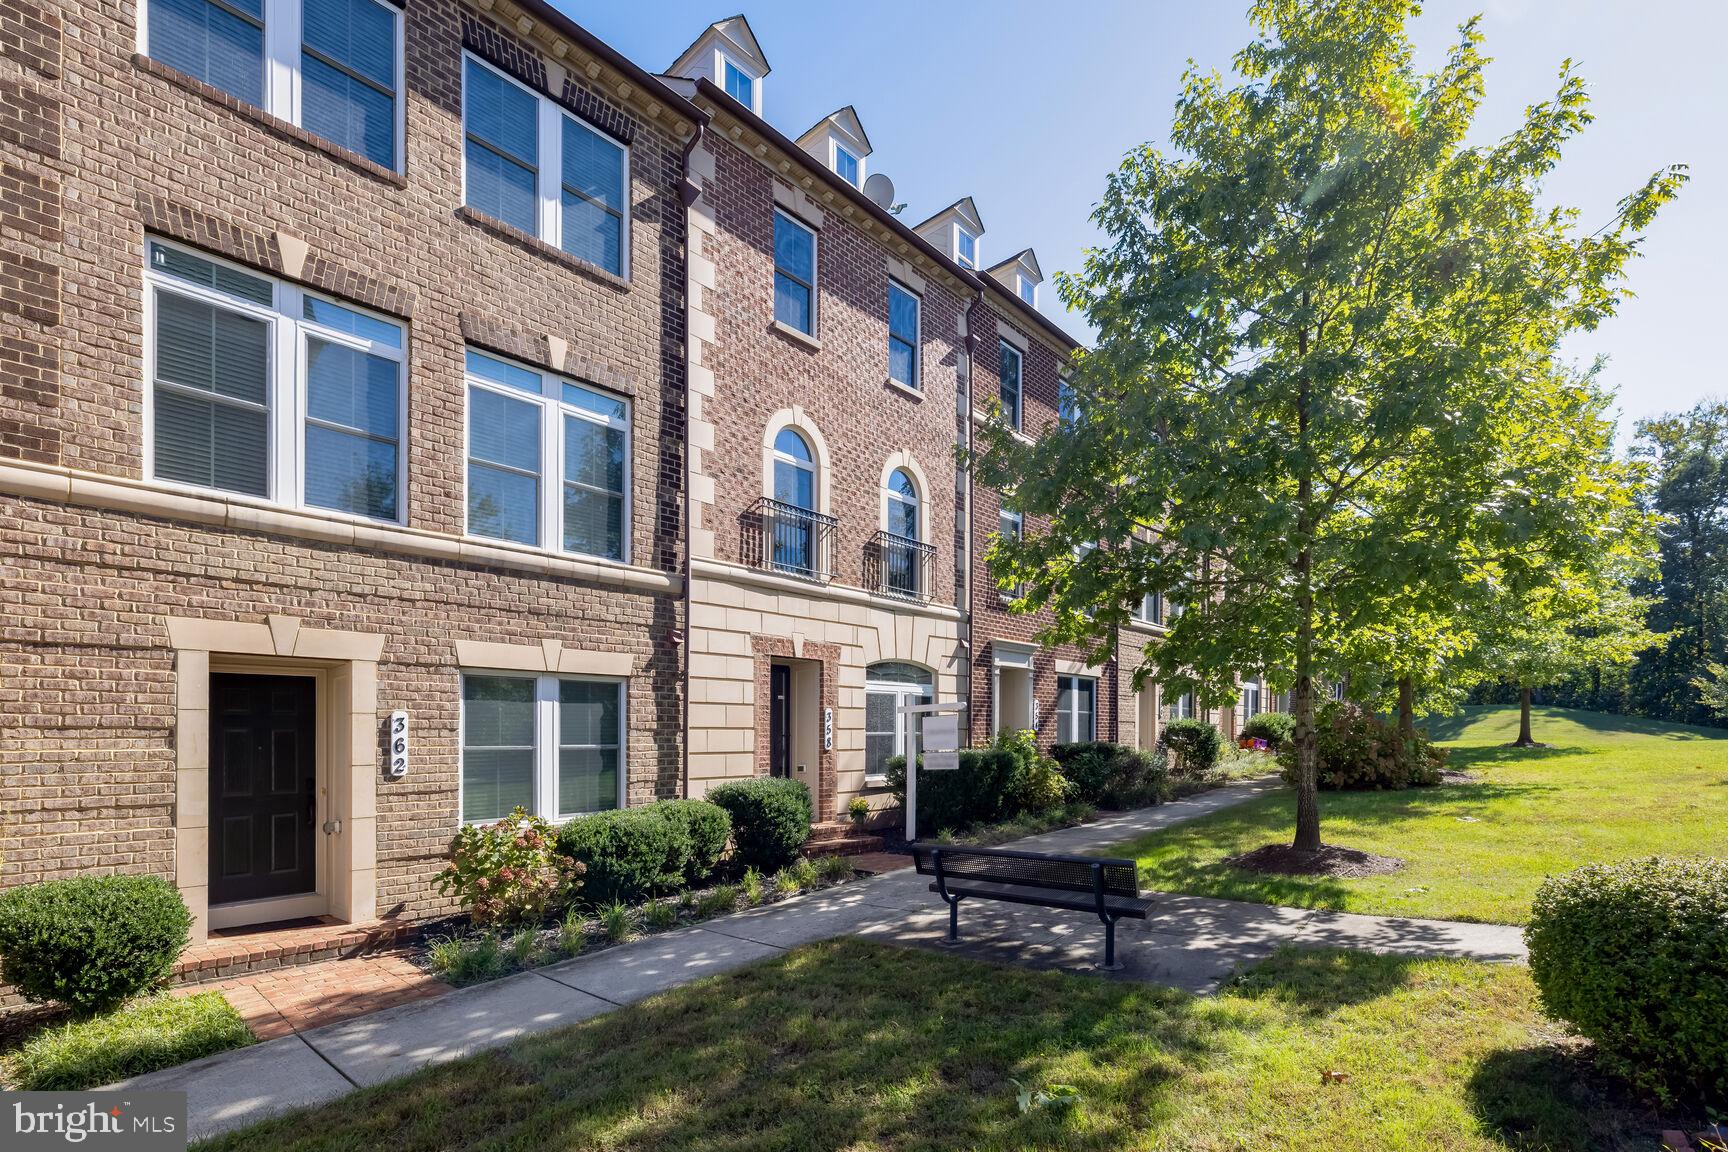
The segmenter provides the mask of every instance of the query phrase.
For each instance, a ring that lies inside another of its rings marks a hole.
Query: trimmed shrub
[[[727,811],[731,819],[732,837],[738,861],[765,871],[778,869],[796,860],[809,837],[813,818],[813,807],[808,788],[802,782],[766,777],[728,782],[709,791],[706,798]]]
[[[1432,744],[1422,730],[1417,732],[1413,747],[1400,737],[1396,727],[1351,701],[1329,701],[1319,709],[1316,720],[1318,786],[1325,790],[1393,790],[1438,784],[1447,751]],[[1296,752],[1293,742],[1281,748],[1278,758],[1285,780],[1294,783],[1296,775]]]
[[[1161,802],[1168,760],[1125,745],[1101,741],[1057,744],[1051,751],[1065,777],[1070,783],[1076,800],[1109,807],[1141,806]]]
[[[558,830],[557,843],[559,850],[585,866],[584,893],[587,904],[597,907],[615,902],[639,902],[660,889],[681,883],[683,862],[690,857],[690,841],[681,824],[670,821],[651,807],[608,810],[572,819]]]
[[[1202,775],[1216,767],[1222,752],[1222,738],[1216,726],[1207,721],[1196,719],[1176,719],[1166,722],[1160,734],[1158,742],[1170,752],[1175,772],[1188,775]]]
[[[1666,1104],[1728,1102],[1728,947],[1728,860],[1654,858],[1609,865],[1591,865],[1545,881],[1536,894],[1527,935],[1530,969],[1546,1013],[1566,1021],[1597,1045],[1599,1065],[1656,1094]]]
[[[455,897],[477,925],[498,926],[540,922],[549,908],[569,898],[578,885],[584,867],[557,848],[551,823],[517,806],[507,818],[486,825],[470,824],[461,826],[452,844],[451,861],[433,881],[442,894]]]
[[[1241,737],[1265,739],[1274,751],[1280,749],[1289,741],[1294,729],[1294,717],[1288,713],[1272,712],[1260,712],[1250,717],[1244,724],[1241,731]]]
[[[918,781],[918,819],[920,828],[926,832],[963,830],[975,824],[1001,821],[1010,810],[1016,778],[1022,765],[1014,754],[999,748],[962,750],[959,754],[959,767],[952,771],[929,772],[920,765]],[[886,762],[887,784],[901,807],[905,807],[906,757],[897,755]]]
[[[664,800],[648,806],[647,810],[658,814],[681,831],[682,837],[675,836],[674,840],[687,846],[687,852],[678,871],[684,884],[695,885],[711,876],[724,851],[731,832],[731,819],[727,812],[716,804],[703,800]]]
[[[192,918],[175,887],[161,877],[128,875],[86,876],[22,885],[0,893],[0,981],[14,985],[31,1001],[58,1001],[84,1013],[110,1007],[166,981],[189,938]]]
[[[1071,785],[1061,773],[1056,761],[1048,755],[1038,754],[1029,761],[1022,761],[1014,779],[1011,805],[1015,814],[1044,814],[1063,805],[1070,797]]]

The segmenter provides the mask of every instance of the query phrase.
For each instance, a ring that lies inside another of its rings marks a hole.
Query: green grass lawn
[[[1535,709],[1534,738],[1552,746],[1541,750],[1503,747],[1517,736],[1518,709],[1488,707],[1428,725],[1435,739],[1453,749],[1449,766],[1475,774],[1476,782],[1400,792],[1322,793],[1322,835],[1326,842],[1402,858],[1408,865],[1394,874],[1350,880],[1266,876],[1230,869],[1222,859],[1294,836],[1294,800],[1288,789],[1113,848],[1109,854],[1137,857],[1146,888],[1332,910],[1502,923],[1525,923],[1534,893],[1544,877],[1591,863],[1659,854],[1728,855],[1728,731],[1665,724],[1582,711]]]
[[[14,1049],[0,1054],[0,1084],[23,1090],[78,1090],[92,1088],[255,1042],[252,1033],[235,1010],[218,990],[182,996],[161,994],[143,997],[101,1014],[62,1021],[24,1038]]]
[[[840,938],[677,990],[577,1025],[216,1139],[207,1148],[280,1152],[464,1149],[603,1149],[639,1152],[815,1152],[827,1149],[1178,1149],[1190,1152],[1386,1150],[1649,1149],[1659,1121],[1596,1078],[1576,1051],[1557,1042],[1536,1010],[1528,974],[1521,968],[1338,952],[1284,951],[1212,999],[1094,977],[1004,968],[954,956]],[[1033,1090],[1066,1083],[1081,1097],[1069,1112],[1017,1109],[1014,1079]]]

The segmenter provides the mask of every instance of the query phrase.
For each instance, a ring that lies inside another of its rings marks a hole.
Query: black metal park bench
[[[948,942],[957,942],[957,909],[963,899],[983,899],[1095,913],[1106,927],[1105,970],[1121,969],[1115,958],[1115,924],[1121,918],[1145,919],[1153,902],[1139,893],[1136,863],[1132,860],[924,843],[911,844],[918,874],[935,877],[929,888],[949,905]]]

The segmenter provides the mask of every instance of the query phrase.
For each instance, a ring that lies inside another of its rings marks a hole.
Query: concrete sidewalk
[[[507,978],[131,1079],[115,1087],[188,1092],[190,1134],[194,1139],[242,1126],[286,1109],[315,1104],[530,1034],[562,1027],[693,980],[758,961],[806,943],[847,934],[1039,967],[1091,970],[1102,953],[1102,932],[1094,917],[1000,904],[962,904],[960,945],[945,945],[946,909],[912,870],[902,870],[717,919]],[[1200,993],[1211,992],[1237,965],[1262,959],[1284,943],[1510,962],[1524,957],[1520,928],[1377,918],[1173,895],[1161,897],[1152,919],[1118,925],[1118,951],[1126,969],[1110,978],[1160,982]],[[1016,847],[1075,852],[1094,850],[1250,799],[1278,786],[1275,781],[1257,781],[1015,842]]]

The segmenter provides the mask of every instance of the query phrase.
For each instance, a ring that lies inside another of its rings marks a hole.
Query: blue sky
[[[765,116],[793,136],[842,105],[855,105],[875,148],[870,167],[893,177],[911,223],[968,194],[975,198],[986,226],[984,260],[992,264],[1029,244],[1047,273],[1074,268],[1097,234],[1087,218],[1108,173],[1130,147],[1148,140],[1162,145],[1186,60],[1222,70],[1247,38],[1246,2],[961,0],[881,0],[843,9],[806,0],[756,0],[743,8],[773,68],[763,92]],[[1547,191],[1553,202],[1578,206],[1591,227],[1610,219],[1615,202],[1663,164],[1689,163],[1693,180],[1655,225],[1631,279],[1638,296],[1597,331],[1574,339],[1567,352],[1582,360],[1607,355],[1606,380],[1618,389],[1624,423],[1728,393],[1712,338],[1728,321],[1728,89],[1720,81],[1720,48],[1728,39],[1728,5],[1716,0],[1434,0],[1412,27],[1422,68],[1439,63],[1461,19],[1480,11],[1491,65],[1478,133],[1488,140],[1514,127],[1524,107],[1551,94],[1560,62],[1571,56],[1590,84],[1596,121],[1573,145]],[[735,13],[740,0],[637,0],[630,2],[554,0],[563,10],[646,68],[663,70],[707,24]],[[1048,289],[1040,295],[1043,309],[1082,337],[1084,329]]]

